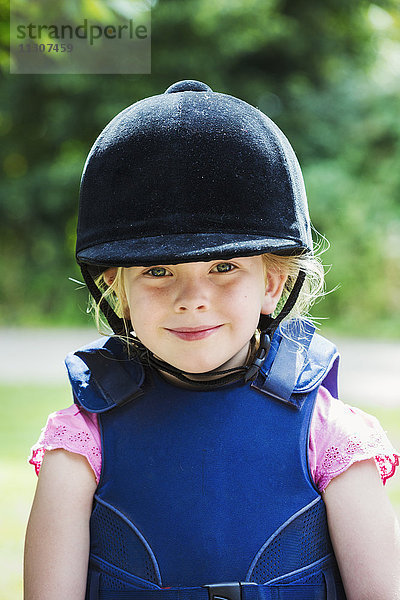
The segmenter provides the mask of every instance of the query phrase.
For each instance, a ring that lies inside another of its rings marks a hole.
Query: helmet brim
[[[224,233],[198,233],[190,234],[161,235],[132,239],[106,242],[81,250],[77,254],[77,261],[82,264],[101,266],[107,267],[116,266],[128,267],[133,266],[151,266],[157,264],[174,264],[190,262],[205,262],[221,258],[226,259],[242,256],[252,256],[267,253],[273,253],[281,255],[297,255],[310,250],[303,246],[299,240],[262,237],[258,235],[236,235]]]

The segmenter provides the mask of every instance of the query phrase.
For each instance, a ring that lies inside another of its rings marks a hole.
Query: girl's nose
[[[177,286],[177,292],[174,303],[175,312],[194,311],[199,310],[203,311],[209,309],[209,301],[206,289],[207,283],[199,279],[190,278],[186,278],[181,280]]]

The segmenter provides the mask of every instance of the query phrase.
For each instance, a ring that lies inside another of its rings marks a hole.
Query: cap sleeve
[[[345,471],[354,463],[364,460],[374,458],[384,484],[393,475],[399,463],[400,454],[395,450],[377,419],[360,409],[348,405],[332,397],[326,389],[321,387],[317,398],[311,425],[309,443],[309,461],[311,473],[318,490],[322,492],[333,478]]]
[[[53,413],[49,415],[46,425],[42,430],[41,434],[37,443],[32,447],[28,462],[35,467],[36,474],[39,474],[44,454],[46,450],[62,449],[85,456],[93,470],[97,482],[99,481],[101,466],[101,446],[99,429],[96,415],[88,412],[74,404],[68,408]]]

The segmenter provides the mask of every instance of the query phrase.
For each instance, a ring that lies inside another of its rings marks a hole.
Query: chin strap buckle
[[[264,331],[262,331],[260,335],[260,344],[255,356],[251,364],[248,368],[244,376],[244,380],[246,383],[255,379],[258,373],[259,369],[264,361],[269,351],[271,344],[271,340],[269,334]]]

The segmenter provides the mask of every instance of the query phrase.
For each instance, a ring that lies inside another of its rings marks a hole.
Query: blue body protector
[[[318,389],[322,383],[336,398],[338,354],[331,343],[316,334],[310,324],[302,323],[300,327],[291,325],[290,339],[278,330],[256,380],[252,384],[239,382],[208,391],[195,391],[170,384],[153,369],[146,369],[135,359],[129,357],[117,338],[103,339],[68,356],[66,361],[76,402],[87,410],[98,414],[102,439],[102,472],[94,500],[90,526],[90,556],[86,600],[241,600],[344,600],[345,596],[329,538],[324,504],[309,473],[307,452],[310,422]]]

